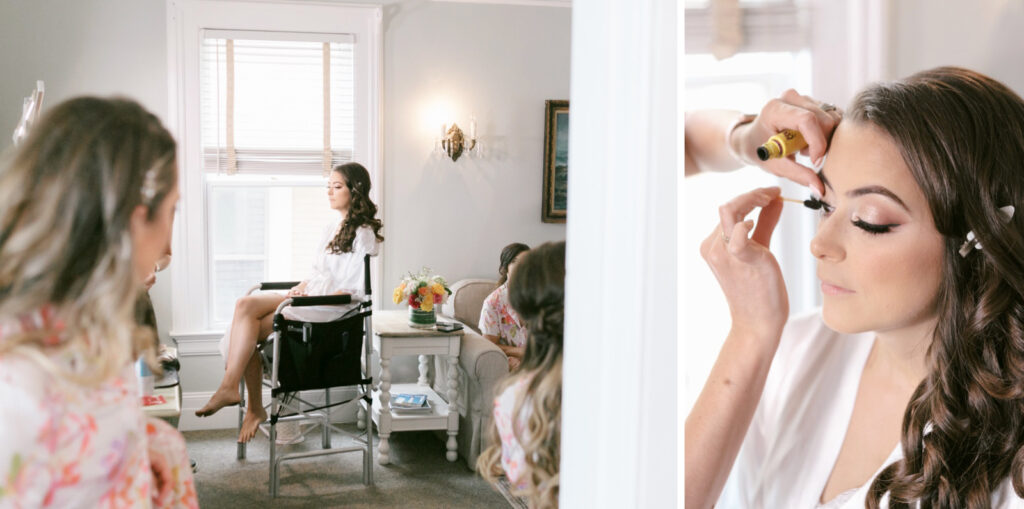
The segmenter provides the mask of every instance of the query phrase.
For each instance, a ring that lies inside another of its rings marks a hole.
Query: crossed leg
[[[261,391],[261,371],[259,358],[254,353],[257,342],[268,335],[272,329],[273,312],[286,297],[278,294],[260,294],[243,297],[237,301],[231,327],[229,348],[225,374],[220,386],[204,407],[196,411],[196,416],[210,416],[225,406],[238,404],[240,400],[238,388],[239,383],[244,375],[250,395],[248,409],[250,410],[243,423],[243,432],[240,436],[240,441],[245,432],[246,422],[254,420],[262,413],[264,417],[250,427],[253,434],[256,427],[266,416],[262,408]]]

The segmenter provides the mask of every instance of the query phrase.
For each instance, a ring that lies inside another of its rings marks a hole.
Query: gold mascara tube
[[[795,130],[785,129],[768,139],[762,146],[757,148],[757,155],[760,160],[766,161],[772,158],[777,158],[786,157],[793,154],[806,147],[807,143],[799,132]]]

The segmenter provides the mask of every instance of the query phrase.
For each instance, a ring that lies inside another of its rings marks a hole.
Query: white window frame
[[[329,2],[298,2],[278,0],[167,0],[168,46],[168,81],[169,113],[166,123],[178,142],[179,186],[182,198],[174,229],[172,274],[172,337],[213,337],[222,333],[211,329],[209,234],[207,196],[202,161],[199,106],[200,102],[200,45],[204,29],[308,33],[343,33],[355,36],[356,98],[354,159],[367,167],[375,184],[372,198],[383,213],[383,174],[381,144],[382,48],[382,7],[377,5],[348,5]],[[372,268],[374,274],[382,273],[383,256],[376,256]],[[372,290],[380,295],[378,282]]]

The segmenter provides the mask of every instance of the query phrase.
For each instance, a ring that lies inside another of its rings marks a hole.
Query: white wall
[[[34,88],[36,79],[45,81],[44,110],[65,99],[81,95],[123,95],[132,97],[163,120],[168,109],[167,92],[165,3],[161,0],[34,0],[0,2],[0,81],[0,150],[7,150],[12,146],[11,135],[21,115],[22,100]],[[151,292],[163,341],[168,341],[167,332],[171,322],[170,303],[170,283],[166,277],[160,277]]]
[[[385,225],[383,299],[391,308],[390,291],[405,272],[427,266],[452,281],[469,277],[496,277],[500,249],[511,242],[524,242],[532,246],[548,240],[565,240],[565,225],[541,223],[544,119],[544,100],[569,98],[570,10],[561,8],[429,2],[409,2],[386,6],[384,24],[384,145]],[[466,129],[470,113],[475,113],[485,156],[477,159],[464,156],[456,162],[430,154],[444,118],[436,114],[437,109],[449,109],[450,119]]]
[[[891,4],[890,40],[893,48],[889,55],[889,78],[902,78],[914,72],[942,65],[958,65],[981,72],[1001,81],[1019,94],[1024,95],[1024,24],[1024,2],[1003,0],[954,0],[942,2],[940,7],[934,2],[926,0],[902,0]]]

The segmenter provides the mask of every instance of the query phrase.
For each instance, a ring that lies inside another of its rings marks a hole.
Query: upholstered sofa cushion
[[[457,282],[450,287],[453,292],[449,299],[442,307],[441,313],[468,326],[479,335],[479,320],[483,302],[497,286],[496,281],[483,279],[464,279]]]

